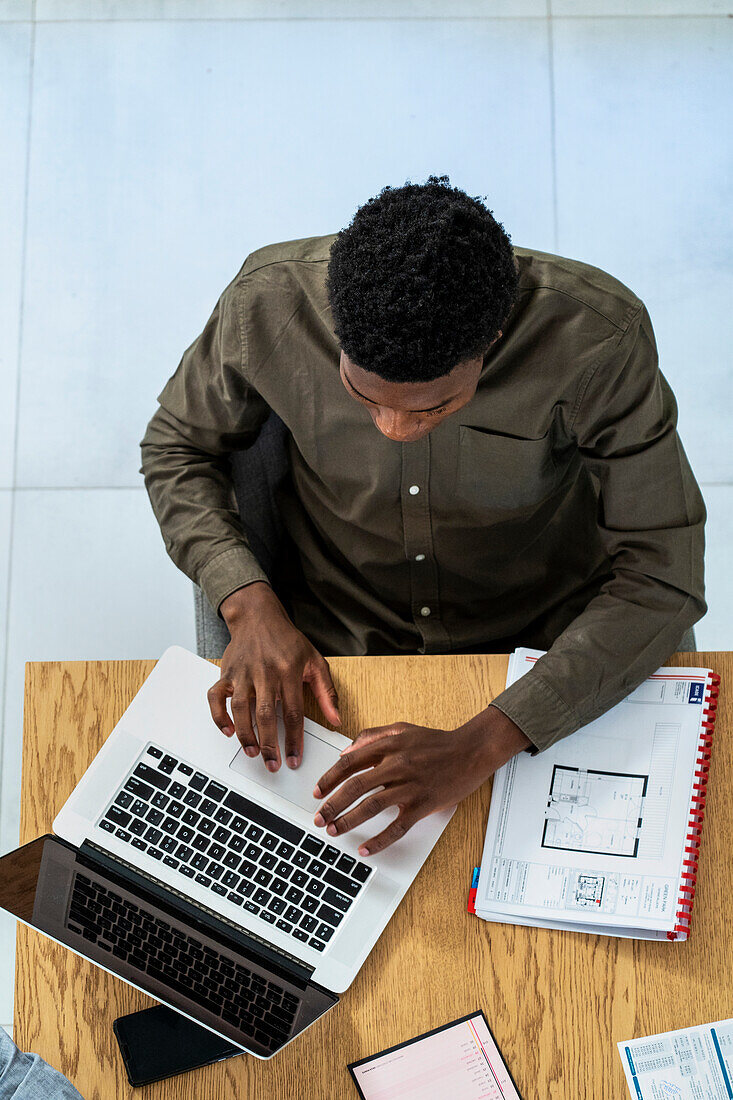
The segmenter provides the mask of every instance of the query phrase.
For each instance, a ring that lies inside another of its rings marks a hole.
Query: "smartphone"
[[[243,1050],[165,1006],[160,1005],[114,1019],[113,1028],[122,1056],[129,1083],[134,1087],[144,1086],[230,1057],[243,1054]]]

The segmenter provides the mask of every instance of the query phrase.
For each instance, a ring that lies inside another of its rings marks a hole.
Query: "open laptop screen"
[[[202,912],[198,913],[194,906],[152,885],[148,888],[138,874],[85,850],[80,851],[54,837],[45,836],[0,858],[0,906],[12,915],[259,1057],[269,1058],[337,1002],[338,997],[310,983],[301,964],[278,958],[273,951]]]

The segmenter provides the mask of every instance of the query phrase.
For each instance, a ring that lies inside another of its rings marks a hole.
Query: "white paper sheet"
[[[635,1100],[733,1100],[733,1018],[710,1024],[683,1029],[617,1043],[631,1097]]]
[[[495,920],[521,917],[529,923],[591,931],[662,937],[675,926],[704,700],[709,670],[662,668],[621,703],[590,724],[534,758],[522,752],[496,773],[475,905],[477,916]],[[541,651],[517,650],[510,662],[508,684],[526,673],[541,655]]]

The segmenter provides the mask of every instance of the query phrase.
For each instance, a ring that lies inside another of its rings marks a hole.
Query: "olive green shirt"
[[[522,644],[549,650],[528,673],[493,701],[542,750],[606,711],[663,663],[705,609],[703,580],[704,504],[676,431],[676,401],[658,366],[654,335],[646,307],[626,286],[598,268],[550,254],[515,247],[520,279],[516,303],[485,360],[474,397],[418,441],[399,445],[378,432],[366,407],[347,393],[339,373],[340,350],[324,286],[332,235],[274,244],[252,252],[158,398],[160,404],[142,440],[142,473],[170,557],[204,592],[214,609],[236,588],[267,577],[250,549],[239,520],[226,455],[251,444],[272,408],[286,424],[293,478],[278,503],[285,528],[298,550],[300,580],[289,593],[294,623],[324,655],[503,652]]]

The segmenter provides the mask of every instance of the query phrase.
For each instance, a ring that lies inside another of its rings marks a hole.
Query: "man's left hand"
[[[321,777],[313,793],[315,798],[328,796],[313,820],[331,836],[340,836],[392,806],[398,806],[399,814],[389,826],[358,849],[360,856],[376,854],[402,837],[417,821],[430,814],[453,806],[473,792],[515,754],[532,744],[525,734],[497,708],[490,707],[455,730],[431,728],[403,722],[363,730],[351,745],[343,751],[338,762]],[[348,810],[358,799],[364,799],[352,809]]]

